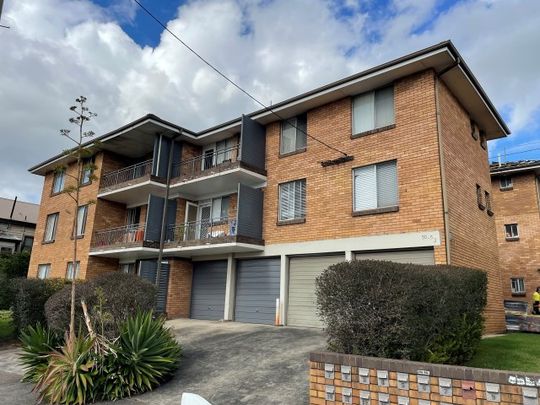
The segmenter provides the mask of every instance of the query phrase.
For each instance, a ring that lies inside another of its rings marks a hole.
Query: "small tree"
[[[60,166],[56,168],[55,172],[63,172],[65,176],[72,179],[72,184],[64,188],[63,192],[72,198],[75,207],[72,233],[73,239],[72,283],[71,288],[70,322],[69,327],[69,339],[72,340],[75,335],[75,306],[77,258],[77,246],[78,212],[80,201],[80,191],[84,174],[90,172],[89,181],[97,179],[93,173],[96,168],[93,162],[86,160],[93,155],[92,150],[84,145],[84,139],[94,137],[94,132],[84,130],[85,124],[97,115],[89,110],[89,108],[85,105],[87,100],[85,96],[80,96],[75,100],[77,104],[70,107],[70,110],[75,114],[68,121],[77,127],[77,135],[73,137],[70,129],[61,129],[60,134],[75,143],[75,147],[64,152],[66,156],[75,159],[75,165],[76,169],[75,174],[69,173],[66,166]],[[94,201],[89,201],[88,204],[94,203]]]

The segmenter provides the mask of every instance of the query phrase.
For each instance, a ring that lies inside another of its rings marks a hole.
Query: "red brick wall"
[[[476,184],[481,185],[482,192],[487,191],[492,195],[487,152],[480,146],[480,142],[471,136],[470,117],[442,81],[439,81],[439,97],[441,130],[444,159],[444,168],[447,191],[449,226],[451,237],[450,248],[451,264],[461,266],[482,269],[488,273],[488,305],[486,311],[486,333],[502,332],[505,328],[500,271],[496,238],[495,219],[484,210],[479,209],[476,194]]]
[[[501,191],[499,185],[499,177],[492,177],[493,203],[495,215],[497,236],[501,266],[504,299],[525,301],[531,303],[533,292],[540,284],[540,214],[537,179],[533,172],[526,172],[512,175],[513,189],[506,191]],[[526,292],[525,296],[513,296],[511,290],[511,277],[520,277],[524,278]],[[506,241],[504,224],[518,223],[519,241]]]
[[[176,318],[185,318],[189,317],[190,313],[192,274],[192,265],[191,260],[173,259],[169,261],[170,270],[166,312],[169,319]]]

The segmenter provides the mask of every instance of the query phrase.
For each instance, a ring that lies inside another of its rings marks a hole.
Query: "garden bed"
[[[4,311],[0,311],[0,347],[9,342],[15,339],[15,328],[12,317],[12,312],[7,310],[2,310]]]

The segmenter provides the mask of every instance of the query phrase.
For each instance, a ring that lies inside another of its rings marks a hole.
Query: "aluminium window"
[[[354,97],[352,105],[352,117],[353,135],[358,134],[380,128],[394,124],[394,90],[393,86],[383,88],[362,94]]]
[[[59,213],[54,213],[47,216],[44,236],[43,242],[54,242],[55,238],[58,221],[59,217]]]
[[[522,278],[511,278],[511,290],[512,294],[519,295],[524,295],[526,291],[525,288],[524,279]]]
[[[280,154],[287,154],[306,149],[307,139],[307,114],[301,114],[301,115],[282,121],[281,126]]]
[[[54,174],[53,183],[53,188],[52,190],[53,194],[61,193],[64,189],[65,176],[64,171],[59,171]]]
[[[137,273],[137,269],[136,262],[132,262],[130,263],[122,263],[118,266],[120,266],[120,271],[126,274],[132,274],[136,275]]]
[[[486,207],[483,200],[483,195],[481,187],[479,184],[476,184],[476,193],[477,203],[478,207],[482,210],[484,210]]]
[[[504,225],[505,229],[505,236],[506,240],[515,240],[519,239],[519,235],[518,224],[506,224]]]
[[[512,177],[506,176],[502,177],[501,177],[499,181],[501,190],[507,190],[512,189],[513,186]]]
[[[471,120],[470,122],[471,126],[471,136],[472,136],[474,140],[478,140],[480,135],[480,131],[478,126],[475,122]]]
[[[490,193],[488,191],[484,191],[484,200],[488,215],[493,215]]]
[[[215,160],[216,160],[215,164],[219,164],[235,160],[233,155],[236,149],[237,145],[234,137],[233,137],[220,141],[216,142],[216,156]]]
[[[51,264],[39,264],[38,267],[38,273],[37,275],[39,279],[45,279],[49,277],[50,270],[51,268]]]
[[[87,185],[91,183],[92,179],[94,158],[85,158],[82,162],[82,168],[80,182],[81,185]]]
[[[355,212],[383,208],[398,207],[398,191],[397,168],[396,160],[357,168],[353,170],[353,206]]]
[[[34,237],[32,236],[24,236],[23,242],[21,250],[24,251],[31,251],[33,245],[34,239]]]
[[[77,217],[77,224],[76,237],[80,237],[84,236],[85,232],[88,210],[88,205],[78,206]]]
[[[306,218],[306,180],[304,179],[284,183],[279,185],[279,221],[301,220]]]
[[[75,272],[74,274],[74,269],[73,262],[68,262],[67,266],[66,275],[66,279],[70,280],[74,280],[74,275],[77,280],[79,278],[80,266],[80,261],[77,261],[75,267]]]
[[[212,219],[214,222],[218,221],[227,220],[229,216],[230,196],[223,196],[225,197],[214,198],[212,201]]]

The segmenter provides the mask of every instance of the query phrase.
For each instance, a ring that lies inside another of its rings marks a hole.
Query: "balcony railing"
[[[169,242],[175,242],[180,244],[183,242],[202,241],[223,240],[224,238],[236,236],[237,232],[237,218],[235,213],[233,216],[195,221],[169,227],[167,238]]]
[[[172,178],[179,178],[182,180],[186,180],[202,176],[221,172],[230,168],[232,164],[238,161],[239,151],[239,144],[228,148],[210,152],[204,154],[181,162],[173,166],[172,173]]]
[[[135,179],[143,177],[151,174],[152,169],[152,165],[153,159],[138,163],[112,172],[104,174],[101,179],[100,188],[107,188],[112,187],[125,182],[131,181]]]
[[[112,228],[100,231],[96,231],[91,245],[92,248],[97,248],[117,246],[122,246],[142,243],[144,240],[145,228],[145,224],[133,224],[120,227]]]

